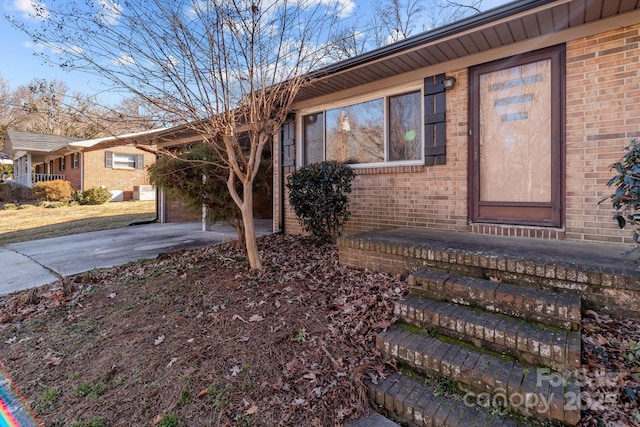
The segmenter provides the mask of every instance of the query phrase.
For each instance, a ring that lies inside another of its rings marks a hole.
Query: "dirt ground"
[[[329,426],[360,414],[366,404],[362,379],[382,371],[385,364],[373,347],[376,333],[391,324],[393,301],[406,292],[406,282],[384,275],[339,267],[336,247],[318,248],[303,239],[286,236],[269,236],[259,240],[265,269],[258,273],[249,271],[243,253],[235,243],[161,256],[157,259],[91,273],[29,293],[23,293],[1,299],[0,337],[3,342],[0,358],[29,403],[47,426],[138,426],[149,425],[174,426],[261,426],[274,425]]]
[[[39,289],[0,297],[0,360],[40,419],[48,426],[100,427],[107,426],[333,426],[360,415],[367,406],[363,379],[376,379],[391,368],[374,348],[375,334],[393,323],[393,302],[407,292],[407,283],[396,277],[339,266],[336,246],[317,247],[301,237],[271,235],[259,240],[265,270],[258,272],[249,271],[243,251],[233,242],[219,246],[162,255],[157,259],[89,273]],[[637,322],[585,312],[583,337],[584,403],[582,426],[617,426],[640,425],[640,326]]]

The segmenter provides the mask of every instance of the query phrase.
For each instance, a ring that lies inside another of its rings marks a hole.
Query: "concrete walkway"
[[[188,223],[149,224],[92,232],[6,245],[0,248],[0,295],[47,284],[58,280],[59,276],[67,276],[82,273],[93,269],[110,267],[141,259],[155,258],[162,253],[217,244],[236,238],[235,230],[231,226],[215,224],[209,231],[202,232],[200,222]],[[272,230],[272,219],[256,220],[256,228],[258,235],[270,234]]]

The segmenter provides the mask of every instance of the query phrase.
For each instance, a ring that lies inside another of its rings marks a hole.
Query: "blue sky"
[[[100,103],[115,104],[122,99],[122,95],[114,92],[97,77],[78,71],[71,71],[63,70],[54,65],[45,64],[42,59],[34,55],[35,48],[28,35],[13,27],[3,16],[12,15],[29,22],[38,22],[28,14],[33,15],[32,0],[0,0],[3,18],[0,24],[0,74],[9,84],[12,90],[21,85],[25,85],[37,78],[43,78],[49,81],[55,79],[65,82],[69,88],[71,92],[79,92],[85,95],[95,96]],[[338,0],[344,4],[345,12],[349,12],[353,16],[360,16],[369,14],[372,8],[370,0]],[[507,0],[483,0],[482,5],[485,10],[507,2]]]

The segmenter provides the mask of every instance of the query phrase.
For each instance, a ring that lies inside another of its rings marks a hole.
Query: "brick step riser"
[[[436,392],[418,379],[395,374],[378,385],[368,384],[368,395],[370,400],[386,410],[402,423],[418,426],[441,427],[484,427],[490,425],[498,427],[517,427],[518,423],[511,416],[500,419],[493,418],[486,410],[479,408],[475,405],[466,404],[460,399],[455,399],[445,396],[438,396]]]
[[[394,312],[402,321],[411,325],[427,329],[431,328],[442,335],[454,338],[480,348],[507,355],[527,363],[540,366],[546,366],[561,372],[570,372],[580,367],[580,334],[576,332],[542,330],[526,325],[520,325],[520,328],[512,328],[505,320],[502,325],[498,324],[502,319],[493,318],[494,323],[476,323],[469,319],[455,318],[455,310],[452,315],[423,310],[400,302],[395,302]]]
[[[581,310],[580,295],[574,294],[558,293],[546,290],[524,288],[520,286],[475,279],[470,282],[468,278],[461,277],[455,278],[446,273],[430,272],[419,272],[409,277],[410,289],[410,294],[420,297],[438,299],[452,302],[463,305],[481,308],[485,310],[566,329],[579,330],[581,325]]]
[[[493,396],[497,394],[504,395],[506,402],[521,402],[523,398],[538,402],[538,406],[527,408],[527,405],[508,405],[508,410],[543,420],[553,419],[573,425],[577,424],[580,418],[579,410],[565,409],[565,390],[562,385],[556,386],[545,380],[537,387],[538,378],[537,373],[519,363],[470,350],[457,346],[439,342],[437,339],[423,336],[406,331],[401,333],[393,343],[379,336],[376,341],[376,346],[382,353],[393,357],[399,362],[424,375],[435,375],[451,379],[460,390],[477,395],[487,394]],[[573,385],[569,385],[569,390],[577,395],[580,390]]]
[[[439,299],[461,305],[474,308],[478,308],[495,313],[509,316],[560,328],[570,330],[577,330],[577,324],[571,321],[551,318],[542,314],[534,312],[535,308],[530,306],[531,311],[515,309],[511,306],[505,306],[495,303],[497,301],[479,300],[473,296],[459,296],[451,298],[442,298],[442,296],[423,287],[419,286],[412,286],[408,289],[410,294],[422,298]]]

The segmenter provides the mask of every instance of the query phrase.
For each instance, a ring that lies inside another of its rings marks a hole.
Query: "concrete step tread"
[[[519,319],[442,301],[407,295],[404,299],[397,301],[394,308],[394,313],[406,322],[421,327],[433,327],[437,332],[472,344],[478,347],[510,355],[531,364],[549,366],[557,370],[566,371],[579,368],[581,361],[581,336],[578,332],[546,327]]]
[[[444,300],[470,306],[479,307],[486,310],[522,318],[567,329],[579,329],[581,321],[581,299],[580,295],[506,283],[464,276],[460,276],[426,269],[422,269],[411,274],[409,280],[411,286],[410,293],[419,296]]]
[[[395,325],[377,336],[376,347],[384,354],[388,355],[422,373],[439,375],[450,379],[476,396],[489,395],[502,395],[509,404],[509,409],[542,419],[552,419],[574,425],[580,420],[580,409],[571,405],[572,399],[578,397],[580,392],[579,384],[568,375],[557,374],[546,368],[536,368],[512,359],[450,342],[446,342]]]
[[[528,425],[523,422],[519,423],[511,416],[498,417],[490,415],[487,410],[469,402],[465,402],[460,396],[442,396],[420,379],[396,373],[377,384],[368,383],[369,397],[374,402],[396,416],[402,422],[407,422],[419,426],[442,427],[483,427],[487,426],[506,427],[514,427]]]

